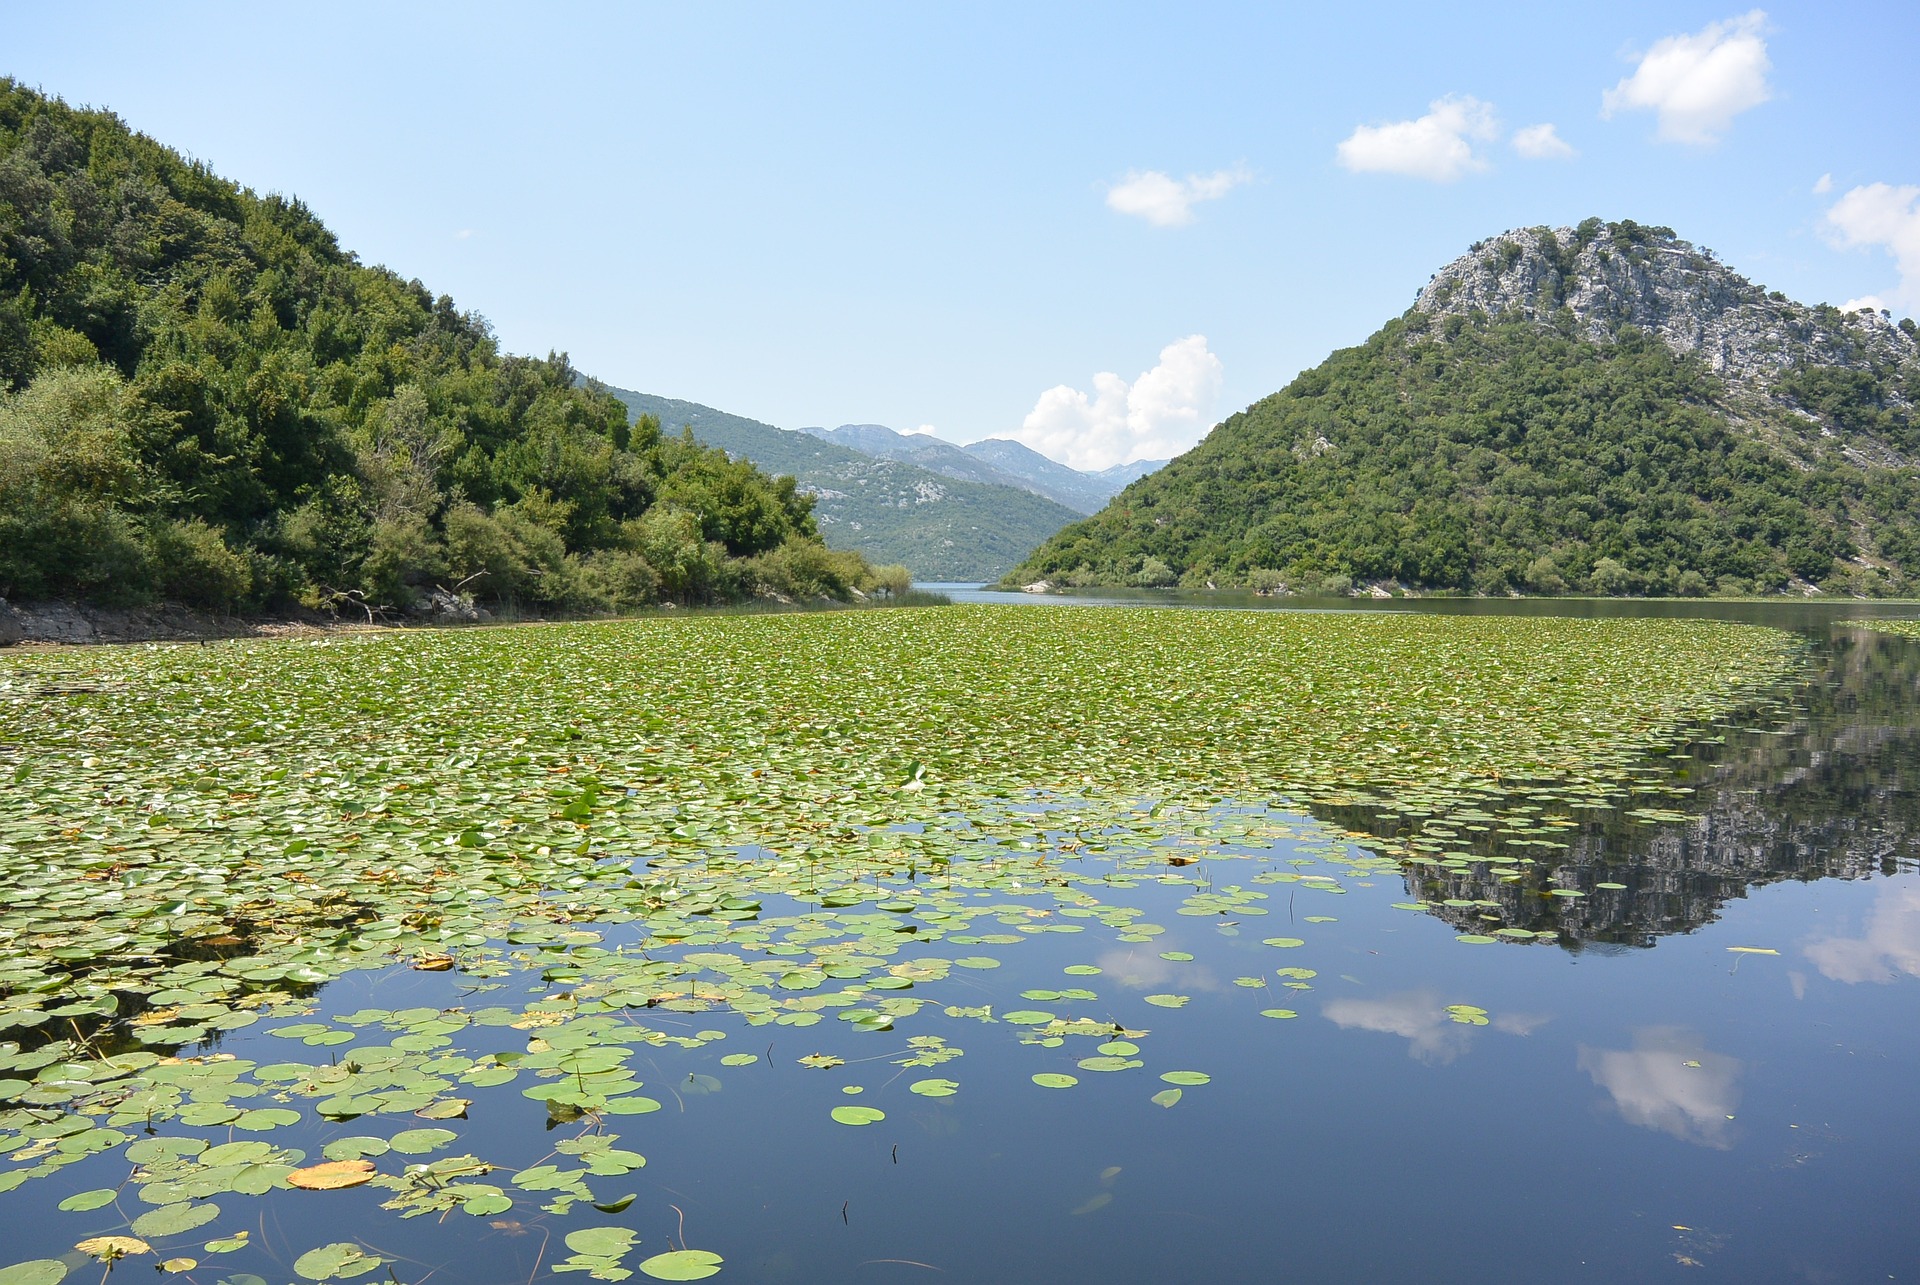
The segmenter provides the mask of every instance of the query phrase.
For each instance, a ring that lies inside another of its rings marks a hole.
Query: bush
[[[253,570],[250,558],[230,547],[216,530],[197,517],[186,521],[160,520],[148,523],[146,545],[157,587],[168,598],[194,606],[227,611],[248,597],[253,587]]]
[[[1551,556],[1541,555],[1528,564],[1523,577],[1525,586],[1536,593],[1549,594],[1558,594],[1566,592],[1568,585]]]
[[[1143,559],[1141,568],[1136,577],[1136,583],[1142,587],[1153,588],[1168,587],[1178,582],[1178,576],[1166,562],[1155,556],[1148,556]]]
[[[1247,574],[1247,585],[1257,593],[1268,594],[1285,594],[1288,590],[1287,579],[1283,573],[1277,570],[1262,568],[1253,568]]]
[[[816,541],[790,539],[775,549],[751,559],[747,568],[759,589],[783,594],[797,599],[825,597],[846,600],[863,576],[864,564],[857,554],[830,550]]]
[[[861,586],[866,592],[882,595],[891,598],[898,598],[908,593],[912,587],[912,577],[907,567],[899,564],[885,564],[871,567]]]

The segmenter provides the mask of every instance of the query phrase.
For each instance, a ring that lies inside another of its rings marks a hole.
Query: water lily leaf
[[[133,1236],[113,1235],[103,1235],[82,1240],[75,1245],[75,1249],[102,1261],[110,1262],[123,1257],[151,1253],[153,1249],[146,1241]]]
[[[833,1120],[843,1125],[860,1126],[871,1124],[884,1119],[886,1114],[881,1109],[865,1106],[842,1106],[833,1108],[830,1114]]]
[[[1731,946],[1726,949],[1732,953],[1759,955],[1780,955],[1778,949],[1743,946]]]
[[[926,1097],[944,1097],[954,1095],[958,1089],[958,1082],[940,1078],[931,1078],[914,1081],[909,1087],[911,1092]]]
[[[1294,1010],[1279,1008],[1261,1009],[1261,1015],[1269,1018],[1280,1019],[1289,1019],[1296,1018],[1299,1014]]]
[[[388,1140],[391,1150],[404,1154],[415,1155],[425,1154],[446,1145],[456,1139],[457,1133],[443,1128],[421,1128],[402,1131]]]
[[[115,1190],[102,1188],[79,1193],[59,1202],[58,1209],[65,1211],[88,1211],[100,1208],[114,1201],[119,1193]]]
[[[1150,1099],[1153,1103],[1164,1108],[1170,1108],[1178,1103],[1183,1095],[1183,1090],[1179,1088],[1170,1088],[1154,1093]]]
[[[322,1153],[328,1160],[348,1160],[380,1156],[388,1153],[391,1149],[387,1139],[368,1136],[353,1136],[333,1140],[324,1147]]]
[[[1211,1076],[1201,1072],[1186,1070],[1176,1070],[1163,1073],[1159,1078],[1164,1082],[1179,1086],[1198,1086],[1210,1083]]]
[[[720,1255],[705,1251],[685,1249],[663,1253],[642,1260],[638,1265],[640,1271],[652,1278],[669,1281],[689,1281],[707,1278],[718,1273],[724,1260]]]
[[[1183,1007],[1190,1001],[1190,997],[1176,994],[1156,994],[1144,996],[1145,1002],[1164,1008],[1178,1008]]]
[[[164,1260],[157,1267],[164,1273],[175,1274],[181,1274],[192,1270],[198,1266],[198,1260],[188,1257],[177,1257]]]
[[[131,1230],[139,1237],[164,1237],[183,1233],[212,1221],[219,1216],[219,1207],[211,1203],[197,1205],[183,1202],[164,1206],[149,1211],[132,1221]]]
[[[1054,1072],[1035,1073],[1031,1078],[1033,1083],[1041,1087],[1052,1088],[1069,1088],[1078,1084],[1078,1078],[1069,1074]]]
[[[575,1253],[590,1257],[617,1258],[625,1253],[637,1239],[636,1234],[629,1229],[614,1227],[589,1227],[570,1232],[564,1238],[565,1245]]]
[[[371,1162],[359,1159],[345,1159],[294,1170],[286,1175],[287,1184],[297,1188],[320,1191],[344,1189],[365,1184],[375,1176],[376,1168]]]
[[[310,1250],[298,1257],[293,1264],[295,1273],[308,1280],[321,1281],[337,1279],[350,1279],[376,1271],[391,1260],[369,1253],[356,1243],[334,1243]]]
[[[57,1285],[66,1278],[68,1271],[66,1264],[56,1259],[37,1259],[0,1268],[0,1285]]]
[[[738,1053],[724,1056],[720,1059],[721,1065],[732,1067],[751,1065],[760,1060],[759,1055],[750,1053]]]
[[[603,1213],[614,1214],[622,1212],[630,1206],[637,1197],[637,1193],[633,1193],[605,1203],[595,1202],[592,1207]]]

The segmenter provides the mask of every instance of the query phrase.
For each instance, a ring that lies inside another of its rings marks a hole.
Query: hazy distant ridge
[[[878,457],[902,460],[951,478],[1012,486],[1027,490],[1086,515],[1095,512],[1126,484],[1163,466],[1164,460],[1139,461],[1096,472],[1077,471],[1010,439],[992,438],[961,446],[924,433],[904,434],[877,424],[848,424],[836,428],[808,427],[799,431]]]
[[[668,434],[688,426],[698,440],[753,462],[768,473],[790,475],[815,499],[814,517],[829,546],[859,550],[874,562],[905,564],[919,581],[997,579],[1047,537],[1082,514],[1012,480],[984,461],[975,462],[958,448],[947,446],[972,472],[959,474],[928,468],[910,459],[869,453],[833,440],[832,434],[786,430],[697,403],[611,388],[635,415],[653,414]],[[903,436],[870,425],[893,439]]]

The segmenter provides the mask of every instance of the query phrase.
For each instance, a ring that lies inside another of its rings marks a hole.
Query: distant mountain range
[[[1092,473],[1069,468],[1011,439],[992,438],[960,446],[925,433],[903,434],[881,425],[863,424],[833,428],[807,427],[798,431],[877,457],[900,460],[954,479],[1017,487],[1045,497],[1085,515],[1095,512],[1130,482],[1163,466],[1166,460],[1139,461]]]
[[[829,546],[858,550],[876,563],[903,563],[919,581],[991,581],[1000,577],[1055,531],[1096,508],[1128,481],[1120,469],[1099,475],[1078,473],[1008,440],[961,448],[924,434],[904,435],[874,424],[831,429],[787,430],[692,402],[612,388],[634,415],[653,414],[668,433],[689,427],[697,440],[749,460],[767,473],[792,475],[815,500],[814,516]],[[1157,465],[1143,462],[1123,469],[1150,470]]]
[[[1920,344],[1914,320],[1798,303],[1750,282],[1667,228],[1590,219],[1576,227],[1516,229],[1482,242],[1434,276],[1407,314],[1215,428],[1201,444],[1036,549],[1009,580],[1078,584],[1214,584],[1328,593],[1366,584],[1487,594],[1732,595],[1779,592],[1909,596],[1920,590]]]

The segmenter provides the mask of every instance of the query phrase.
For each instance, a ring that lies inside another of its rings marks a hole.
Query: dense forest
[[[1056,534],[1008,578],[1064,584],[1241,585],[1298,592],[1344,592],[1360,581],[1446,591],[1682,595],[1767,593],[1797,583],[1868,595],[1912,593],[1920,580],[1920,477],[1911,465],[1871,465],[1842,449],[1786,450],[1780,443],[1793,429],[1737,423],[1724,412],[1722,383],[1702,364],[1629,327],[1603,345],[1521,319],[1446,317],[1443,336],[1423,334],[1432,321],[1416,310],[1217,427],[1199,446],[1126,490],[1101,512]],[[1816,370],[1782,381],[1814,417],[1912,451],[1913,425],[1869,376]]]
[[[403,610],[437,585],[484,601],[586,612],[658,602],[718,602],[764,593],[842,597],[900,576],[820,543],[807,495],[685,435],[669,435],[575,372],[563,354],[540,359],[502,354],[484,320],[392,271],[359,263],[300,201],[244,189],[127,127],[111,113],[73,108],[0,78],[0,597],[134,603],[163,599],[243,611],[289,604]]]

